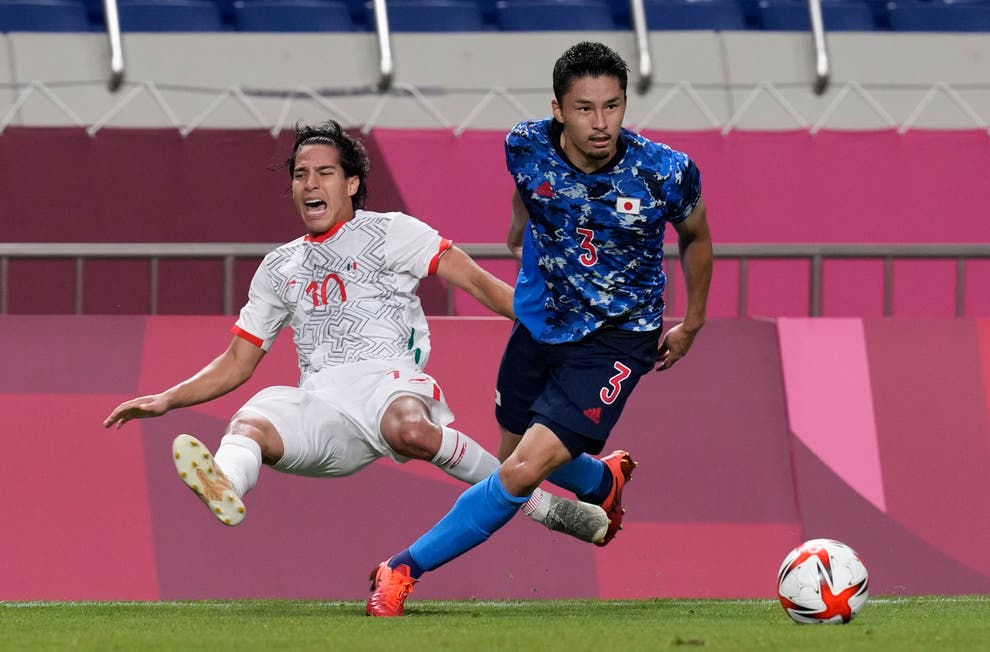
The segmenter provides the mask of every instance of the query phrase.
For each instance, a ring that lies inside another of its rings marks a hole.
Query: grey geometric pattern
[[[299,238],[268,253],[253,280],[248,304],[243,308],[237,326],[269,344],[282,326],[292,325],[302,379],[327,367],[374,359],[410,358],[424,367],[430,349],[426,319],[416,293],[419,282],[428,272],[430,263],[439,254],[445,242],[431,227],[403,213],[377,213],[359,210],[353,219],[328,236]]]

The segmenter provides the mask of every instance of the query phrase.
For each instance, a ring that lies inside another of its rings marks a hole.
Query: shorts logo
[[[596,425],[600,423],[601,411],[601,407],[595,407],[584,410],[583,414],[596,424]]]

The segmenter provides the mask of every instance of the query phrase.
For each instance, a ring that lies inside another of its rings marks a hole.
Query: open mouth
[[[327,207],[327,205],[325,201],[318,199],[312,199],[304,202],[307,214],[319,214],[325,211]]]

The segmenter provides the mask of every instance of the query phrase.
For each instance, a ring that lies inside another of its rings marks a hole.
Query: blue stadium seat
[[[481,31],[487,29],[483,19],[481,7],[471,0],[388,0],[387,5],[389,30],[397,32],[452,32]],[[372,30],[376,25],[374,11],[372,3],[367,3],[368,24]]]
[[[616,28],[610,5],[602,0],[500,0],[496,6],[496,16],[498,28],[505,31],[551,31],[574,30],[611,30]]]
[[[354,30],[349,9],[345,3],[322,0],[245,0],[234,2],[234,26],[238,31],[253,32],[344,32]]]
[[[874,31],[879,29],[871,6],[867,0],[821,0],[821,6],[824,26],[827,31]],[[757,7],[757,17],[760,28],[770,31],[807,31],[811,29],[810,13],[806,0],[760,0]]]
[[[210,0],[118,0],[118,8],[121,30],[127,32],[188,32],[225,31],[218,5]]]
[[[973,0],[967,1],[925,0],[902,0],[886,4],[886,21],[891,31],[960,32],[990,32],[990,2]]]
[[[0,0],[0,32],[21,32],[25,31],[44,32],[86,32],[92,30],[86,6],[78,2],[67,0]]]
[[[748,28],[742,5],[736,0],[645,0],[644,5],[647,27],[651,30],[743,30]]]
[[[616,29],[630,29],[632,26],[632,18],[631,13],[630,0],[604,0],[604,2],[610,6]]]

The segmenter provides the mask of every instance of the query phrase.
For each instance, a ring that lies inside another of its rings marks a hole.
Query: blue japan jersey
[[[623,129],[617,154],[606,166],[591,175],[575,169],[566,159],[551,135],[552,118],[521,122],[508,133],[505,146],[507,166],[530,217],[529,228],[524,231],[522,263],[515,291],[514,307],[517,317],[537,340],[548,343],[575,342],[606,325],[634,331],[649,331],[661,328],[666,277],[663,270],[663,245],[666,222],[679,223],[691,215],[701,196],[700,171],[687,155]]]

